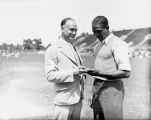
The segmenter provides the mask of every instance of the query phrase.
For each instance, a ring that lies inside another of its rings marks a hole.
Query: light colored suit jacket
[[[83,97],[83,79],[82,81],[80,76],[79,79],[73,77],[73,69],[81,65],[81,59],[79,55],[78,60],[75,58],[75,54],[73,54],[73,53],[67,42],[60,38],[55,44],[53,44],[46,50],[45,55],[45,71],[47,78],[47,80],[54,83],[54,89],[55,93],[54,104],[61,105],[70,105],[79,102],[80,98]]]

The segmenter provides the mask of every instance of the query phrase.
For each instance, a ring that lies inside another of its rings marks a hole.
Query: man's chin
[[[98,39],[102,41],[104,38],[101,36],[99,36]]]
[[[72,40],[72,42],[76,41],[75,38],[69,38],[71,42]]]

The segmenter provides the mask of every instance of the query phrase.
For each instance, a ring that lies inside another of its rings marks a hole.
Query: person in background
[[[123,107],[124,89],[122,79],[124,78],[128,78],[130,75],[131,68],[128,54],[129,52],[128,44],[116,36],[111,32],[109,30],[109,24],[107,18],[104,16],[96,16],[92,22],[92,29],[94,34],[98,39],[100,41],[97,47],[96,47],[94,55],[95,55],[95,62],[94,69],[92,69],[88,70],[88,74],[94,77],[93,90],[93,95],[91,107],[93,108],[94,118],[96,120],[122,120],[123,118]]]
[[[48,47],[45,53],[45,71],[47,78],[48,81],[54,83],[54,87],[55,95],[53,103],[54,103],[55,107],[55,120],[80,120],[80,116],[81,112],[83,95],[83,89],[84,85],[83,80],[83,74],[87,72],[86,67],[82,66],[82,62],[80,57],[78,53],[73,45],[74,39],[76,35],[77,31],[77,25],[74,19],[70,18],[66,18],[61,21],[61,29],[62,33],[58,40],[55,41],[55,43]]]

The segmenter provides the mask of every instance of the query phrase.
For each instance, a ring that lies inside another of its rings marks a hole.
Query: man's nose
[[[76,30],[75,30],[71,32],[74,34],[76,34]]]

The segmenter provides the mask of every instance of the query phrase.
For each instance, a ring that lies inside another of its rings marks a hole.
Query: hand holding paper
[[[89,69],[88,71],[87,69],[87,74],[91,75],[92,76],[99,76],[99,71],[94,69]]]

